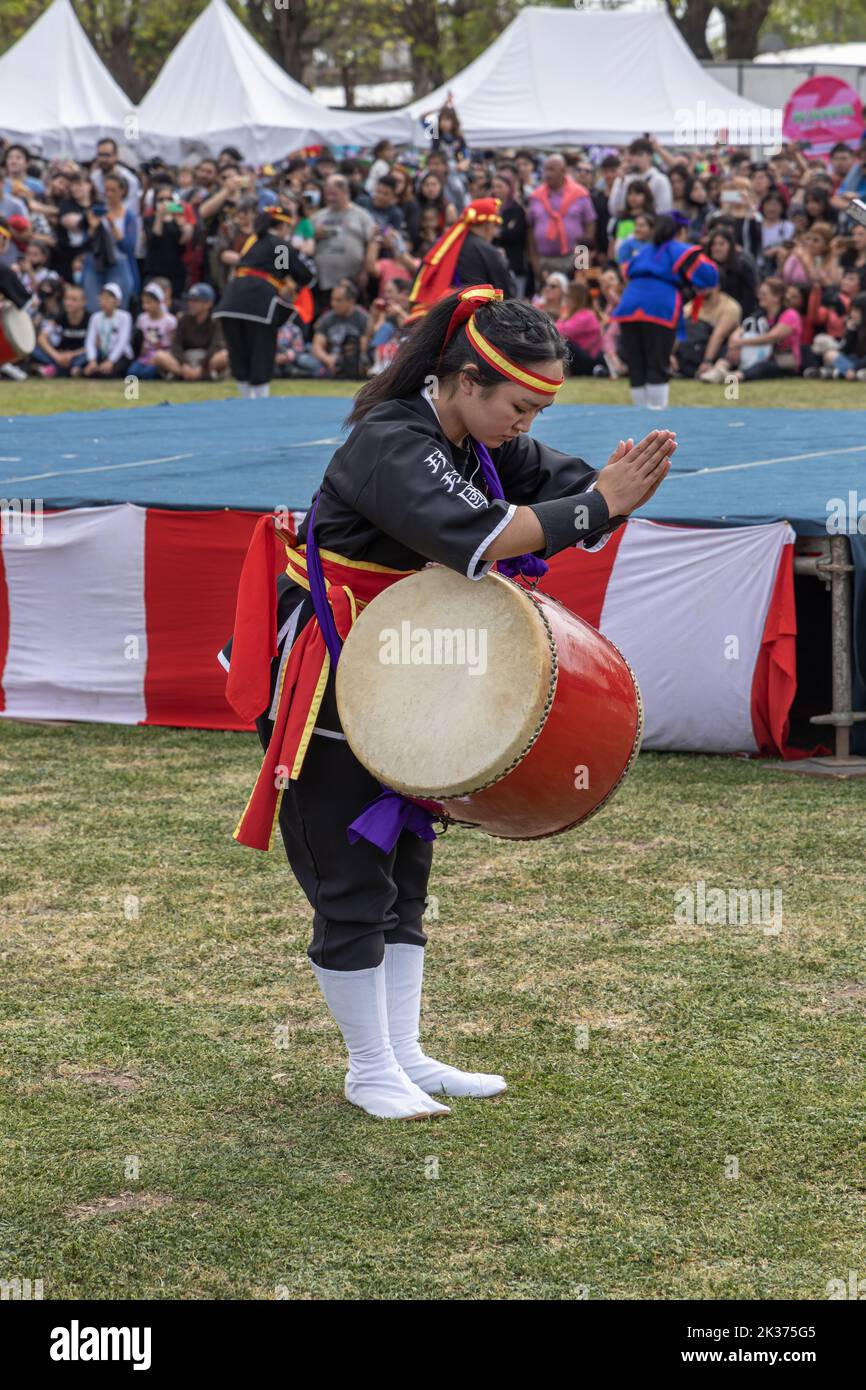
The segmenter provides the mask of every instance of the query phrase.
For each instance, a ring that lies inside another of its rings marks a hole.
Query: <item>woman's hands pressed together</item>
[[[635,445],[633,439],[621,441],[610,457],[607,464],[599,473],[595,488],[605,499],[611,517],[628,515],[648,501],[653,495],[669,471],[671,457],[677,446],[675,431],[661,429],[652,431]]]

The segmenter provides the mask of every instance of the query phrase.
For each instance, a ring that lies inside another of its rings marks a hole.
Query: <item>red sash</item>
[[[312,617],[296,638],[287,661],[282,666],[273,731],[259,775],[233,836],[239,843],[265,851],[270,850],[282,793],[288,781],[299,778],[327,683],[331,662],[319,623]],[[270,693],[270,662],[276,654],[276,517],[267,513],[256,525],[241,572],[227,693],[230,704],[245,718],[253,722],[267,707]],[[341,639],[345,639],[360,610],[376,595],[412,572],[350,559],[328,550],[319,550],[327,595]],[[298,584],[309,590],[305,547],[279,531],[288,559],[286,573]]]
[[[562,190],[562,201],[559,210],[553,208],[550,198],[550,190],[544,182],[530,195],[541,203],[548,215],[548,222],[545,234],[548,240],[553,240],[558,236],[560,245],[560,255],[567,256],[571,248],[565,231],[564,217],[571,205],[581,197],[587,196],[587,190],[574,180],[566,178]]]

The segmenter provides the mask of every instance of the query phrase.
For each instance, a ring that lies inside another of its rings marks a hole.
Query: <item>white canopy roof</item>
[[[129,127],[124,128],[134,109],[93,48],[73,10],[70,0],[56,0],[0,59],[0,130],[8,138],[34,149],[38,145],[45,157],[65,156],[83,160],[94,157],[97,140],[108,135],[120,142],[128,139]]]
[[[437,112],[450,96],[454,101],[467,142],[476,148],[527,145],[555,146],[592,142],[623,144],[647,131],[665,143],[711,144],[713,135],[701,138],[702,123],[712,109],[735,115],[723,123],[731,130],[747,128],[767,131],[766,139],[737,139],[736,143],[773,143],[773,114],[722,87],[700,64],[665,11],[595,11],[566,8],[530,7],[522,10],[497,40],[469,66],[435,91],[404,108],[412,123],[415,143],[425,144],[424,115]],[[691,140],[681,132],[691,122],[698,133]]]
[[[854,65],[866,67],[866,42],[850,42],[822,44],[759,54],[754,61],[763,64],[829,65],[834,66]]]
[[[401,127],[388,112],[382,120],[329,110],[275,63],[222,0],[212,0],[181,39],[138,109],[142,157],[161,156],[171,163],[190,156],[216,154],[223,145],[236,145],[248,161],[258,163],[273,161],[300,147],[322,143],[351,144],[372,142]]]

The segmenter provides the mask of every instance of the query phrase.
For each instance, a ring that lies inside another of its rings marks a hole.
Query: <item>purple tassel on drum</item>
[[[510,579],[520,574],[527,578],[539,578],[548,572],[549,566],[543,559],[531,553],[526,553],[518,556],[500,560],[496,564],[497,571]],[[500,500],[505,500],[505,495],[495,465],[487,448],[482,442],[473,439],[473,445],[477,454],[484,478],[493,497]]]

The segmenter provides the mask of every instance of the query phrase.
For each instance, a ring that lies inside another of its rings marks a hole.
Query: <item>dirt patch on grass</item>
[[[99,1216],[115,1214],[128,1211],[148,1211],[160,1208],[174,1200],[171,1195],[127,1192],[123,1192],[115,1196],[98,1198],[75,1206],[67,1213],[70,1218],[76,1220],[84,1220]]]
[[[59,1079],[72,1080],[88,1084],[102,1085],[121,1090],[134,1090],[142,1084],[140,1080],[128,1074],[116,1072],[106,1067],[96,1067],[86,1068],[75,1064],[63,1063],[57,1069],[56,1075]]]

